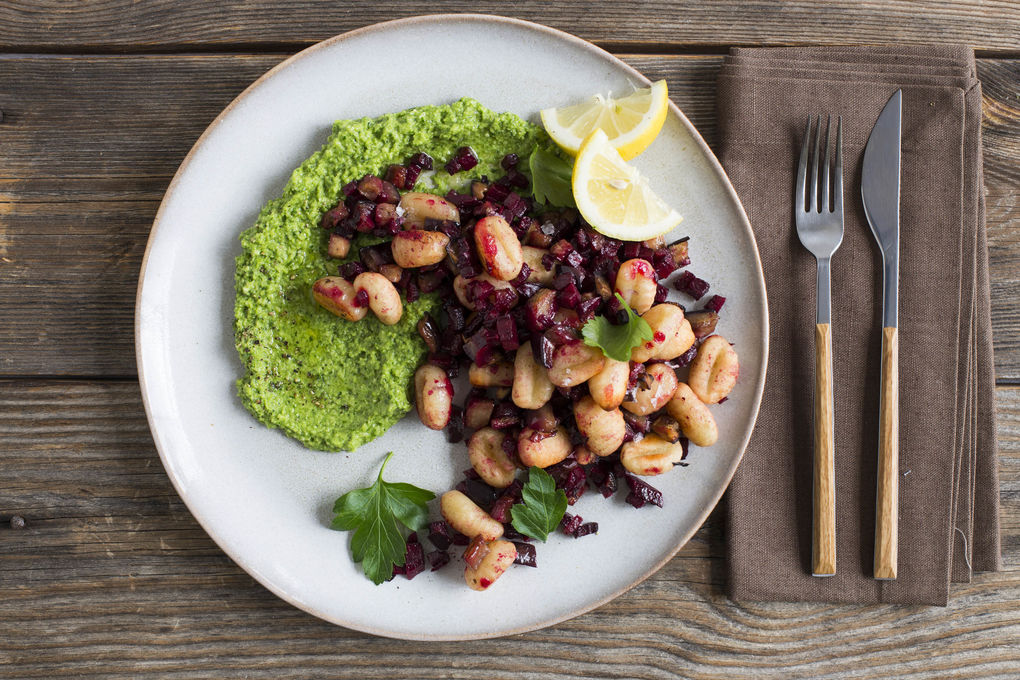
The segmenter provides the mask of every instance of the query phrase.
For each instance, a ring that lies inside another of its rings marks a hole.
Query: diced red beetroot
[[[348,218],[355,230],[364,233],[369,232],[376,227],[374,216],[377,205],[373,202],[360,200],[355,203]]]
[[[517,286],[517,293],[520,298],[528,299],[543,288],[540,284],[532,282],[526,282]]]
[[[641,249],[641,244],[637,242],[628,242],[624,244],[622,251],[622,258],[626,260],[638,258],[640,257]]]
[[[326,211],[321,218],[320,225],[323,229],[332,230],[336,228],[341,222],[349,216],[349,209],[341,202],[332,208]]]
[[[513,563],[531,567],[537,567],[536,550],[535,546],[531,544],[522,542],[514,541],[514,544],[517,550],[517,556]]]
[[[431,571],[436,571],[450,562],[450,556],[448,552],[441,550],[435,550],[428,553],[428,560],[431,567]]]
[[[501,167],[505,170],[509,170],[514,167],[518,164],[520,159],[517,153],[510,153],[505,155],[501,161]]]
[[[409,164],[417,167],[425,171],[433,169],[433,158],[426,153],[420,152],[412,156],[408,163]]]
[[[365,271],[365,267],[358,261],[352,261],[340,265],[338,274],[340,276],[348,281],[354,281],[352,280]]]
[[[575,252],[573,247],[566,239],[562,239],[554,243],[550,248],[550,255],[557,260],[563,262],[571,252]]]
[[[409,190],[413,188],[418,178],[423,170],[422,166],[411,164],[406,165],[405,182],[405,188]]]
[[[585,258],[576,250],[569,253],[566,258],[565,262],[571,266],[576,268],[580,268],[583,263],[585,262]]]
[[[355,307],[363,308],[369,306],[369,297],[367,291],[364,289],[359,289],[354,297],[353,303]]]
[[[638,257],[648,262],[652,262],[654,258],[655,251],[651,248],[643,245],[641,245],[639,249],[639,253]]]
[[[532,271],[530,266],[526,263],[522,263],[520,271],[516,277],[509,282],[516,288],[518,288],[526,282]]]
[[[343,186],[341,190],[345,197],[349,197],[353,195],[357,192],[358,181],[355,180],[348,183]]]
[[[629,319],[629,315],[626,308],[622,304],[619,299],[614,296],[607,300],[603,312],[603,314],[612,325],[622,325],[627,323]]]
[[[464,479],[454,487],[466,495],[481,508],[488,511],[496,499],[496,495],[497,491],[484,482],[479,479]]]
[[[565,513],[560,523],[559,527],[564,535],[572,535],[583,522],[583,518],[578,515],[572,515],[569,513]]]
[[[573,505],[584,493],[587,479],[585,469],[573,460],[568,459],[562,462],[547,468],[547,472],[555,479],[557,488],[564,489],[569,505]]]
[[[705,303],[705,308],[718,313],[724,305],[726,298],[722,296],[718,295],[714,295]]]
[[[408,281],[406,285],[405,292],[405,296],[408,303],[413,302],[417,300],[420,292],[417,283],[414,281]]]
[[[684,270],[675,281],[674,286],[678,291],[686,293],[697,300],[704,296],[709,291],[709,284],[703,280],[697,277],[688,270]]]
[[[598,533],[598,522],[587,522],[578,527],[572,534],[575,539],[583,537],[592,534]]]
[[[668,277],[678,268],[671,252],[668,248],[661,248],[654,251],[652,262],[657,276],[660,280]]]
[[[527,211],[529,206],[527,201],[515,192],[510,192],[503,201],[503,205],[510,211],[515,218],[521,218]]]
[[[506,186],[502,184],[492,184],[486,189],[485,196],[486,201],[490,202],[493,204],[500,204],[510,195],[510,189]]]
[[[500,343],[504,350],[508,352],[516,350],[520,345],[516,325],[513,319],[507,315],[498,317],[496,324],[496,329],[499,337]]]
[[[520,424],[520,414],[518,410],[512,403],[503,401],[495,405],[489,423],[492,428],[499,430],[505,430]]]
[[[634,507],[639,508],[648,503],[661,507],[663,506],[663,502],[662,493],[657,489],[639,479],[635,476],[630,474],[625,474],[625,479],[630,489],[626,501]]]
[[[478,158],[476,153],[468,146],[463,146],[458,149],[453,157],[446,163],[445,168],[450,175],[454,174],[474,168],[478,163]]]
[[[555,347],[558,347],[567,344],[579,342],[580,338],[576,330],[572,328],[557,325],[547,330],[543,335],[550,340]]]
[[[450,419],[446,428],[446,436],[449,443],[456,443],[462,441],[464,437],[465,423],[463,410],[460,406],[452,405]]]
[[[576,311],[581,301],[579,291],[572,280],[568,285],[559,290],[556,296],[556,300],[560,307],[570,309]]]
[[[595,296],[581,301],[577,308],[578,315],[581,322],[585,323],[597,315],[603,303],[600,297]],[[591,295],[590,293],[585,295]]]
[[[470,542],[471,539],[465,535],[461,533],[451,529],[451,541],[453,545],[462,546],[467,546]]]
[[[552,367],[552,363],[555,347],[551,339],[542,334],[532,338],[531,344],[533,356],[536,362],[548,369]]]
[[[416,533],[412,533],[407,539],[405,557],[405,562],[403,566],[403,573],[409,581],[424,570],[424,552],[420,544]]]
[[[509,523],[504,523],[504,531],[503,538],[510,540],[515,543],[520,542],[531,542],[531,538],[519,532]]]
[[[488,300],[492,309],[498,313],[504,313],[509,311],[516,304],[518,297],[517,292],[511,288],[500,288],[489,293]]]
[[[666,301],[668,297],[668,290],[664,284],[660,283],[656,283],[656,293],[654,299],[654,304],[658,304]]]
[[[487,297],[496,289],[491,283],[482,279],[475,279],[468,282],[466,289],[466,298],[478,307],[488,307]]]
[[[432,521],[428,526],[429,533],[428,534],[429,541],[438,549],[444,551],[448,549],[452,542],[452,529],[448,523],[443,520]]]
[[[511,169],[507,173],[506,177],[512,186],[519,188],[528,188],[530,181],[526,174],[520,172],[515,169]]]
[[[591,485],[602,494],[603,498],[608,498],[614,494],[617,488],[617,477],[612,464],[602,461],[600,461],[588,469],[588,480]]]
[[[472,361],[480,366],[488,365],[493,359],[498,343],[498,338],[494,340],[490,335],[489,329],[481,329],[466,339],[464,346],[464,352]]]

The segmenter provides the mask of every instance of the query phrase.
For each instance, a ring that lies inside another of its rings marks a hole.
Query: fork
[[[831,116],[827,118],[825,154],[820,161],[821,121],[818,115],[811,154],[812,122],[808,117],[798,168],[794,196],[796,229],[802,245],[815,256],[817,262],[816,295],[814,415],[812,574],[816,576],[832,576],[836,572],[834,447],[831,324],[831,287],[830,260],[843,239],[842,134],[842,119],[838,116],[834,160],[835,169],[830,174],[830,159],[832,152]]]

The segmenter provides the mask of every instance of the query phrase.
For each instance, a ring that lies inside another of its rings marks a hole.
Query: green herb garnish
[[[533,194],[537,201],[544,202],[556,207],[571,208],[576,206],[572,191],[572,164],[568,161],[555,154],[540,148],[535,148],[529,159],[529,167],[531,174]]]
[[[393,567],[405,564],[406,542],[397,521],[414,531],[424,527],[428,517],[427,502],[435,497],[434,493],[406,483],[388,483],[381,478],[388,460],[393,455],[390,451],[383,463],[376,481],[371,487],[353,490],[338,498],[333,507],[335,515],[331,525],[334,530],[354,531],[351,541],[353,561],[362,563],[363,572],[377,585],[392,578]]]
[[[561,489],[557,489],[553,478],[543,469],[532,466],[529,470],[529,478],[522,491],[523,504],[516,504],[511,507],[512,526],[519,532],[537,540],[545,541],[549,533],[556,529],[563,517],[568,505],[565,492]]]
[[[582,329],[582,335],[586,345],[600,348],[607,357],[619,361],[630,361],[632,349],[642,343],[653,340],[653,333],[649,324],[635,313],[619,293],[615,293],[616,297],[628,312],[628,321],[621,325],[613,325],[603,316],[597,316],[588,321]]]

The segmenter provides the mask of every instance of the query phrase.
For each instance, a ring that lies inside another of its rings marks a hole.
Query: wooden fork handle
[[[874,568],[875,579],[891,580],[897,578],[898,532],[898,338],[896,327],[884,327],[883,332],[880,403],[878,470],[876,506],[876,526]]]
[[[833,420],[834,403],[833,396],[831,326],[827,323],[820,323],[815,326],[815,382],[814,405],[814,448],[813,471],[812,575],[817,576],[833,576],[836,571],[834,443]]]

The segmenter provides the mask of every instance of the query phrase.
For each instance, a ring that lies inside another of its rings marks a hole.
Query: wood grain
[[[897,575],[899,496],[898,492],[899,468],[899,397],[898,370],[898,335],[896,327],[884,327],[882,338],[882,346],[878,451],[874,572],[874,578],[883,580],[895,579]]]
[[[458,643],[418,643],[377,638],[327,624],[279,600],[231,562],[205,534],[175,494],[153,448],[135,382],[0,381],[0,678],[171,678],[234,677],[263,678],[640,678],[864,678],[1016,678],[1020,670],[1015,641],[1020,637],[1020,425],[1020,387],[998,389],[1004,572],[976,575],[971,584],[953,584],[949,608],[733,602],[723,595],[722,542],[718,512],[666,567],[632,591],[593,612],[545,630],[498,640]],[[9,516],[16,513],[27,518],[24,530],[8,529]]]
[[[658,49],[718,49],[728,45],[763,44],[929,43],[933,40],[964,43],[983,50],[1016,54],[1020,32],[1020,8],[1008,0],[928,1],[907,3],[843,0],[822,5],[802,0],[736,6],[704,0],[682,3],[644,0],[594,4],[578,0],[499,2],[494,0],[430,2],[411,0],[396,4],[358,0],[342,3],[306,0],[290,3],[236,0],[209,3],[198,0],[155,1],[110,0],[70,3],[57,0],[12,1],[0,5],[0,48],[10,51],[153,50],[209,48],[295,48],[381,21],[424,14],[475,12],[489,14],[506,14],[561,29],[617,49],[653,45]]]
[[[815,325],[814,429],[813,434],[814,451],[813,466],[812,571],[814,576],[830,576],[836,574],[836,532],[834,410],[831,324],[825,323]]]
[[[284,55],[153,55],[145,56],[8,56],[0,59],[0,210],[0,375],[134,375],[133,306],[137,273],[151,223],[166,186],[193,142],[222,109],[252,81],[283,59]],[[1020,212],[1016,189],[1020,181],[1020,106],[1015,98],[1020,69],[1018,60],[980,60],[985,102],[984,139],[996,368],[1000,381],[1020,382]],[[672,97],[711,144],[715,137],[714,110],[715,80],[721,57],[628,55],[625,59],[652,79],[667,78]]]

